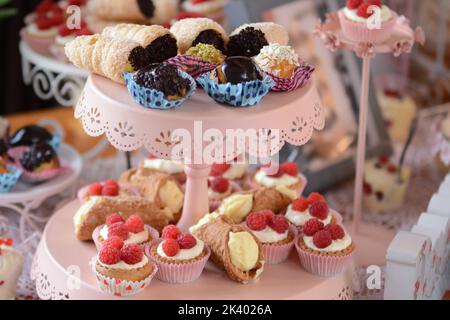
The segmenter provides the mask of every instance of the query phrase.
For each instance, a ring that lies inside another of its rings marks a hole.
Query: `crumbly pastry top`
[[[185,54],[189,56],[193,56],[201,59],[201,60],[213,63],[221,63],[223,62],[225,57],[224,56],[220,50],[215,47],[215,46],[210,44],[198,43],[197,45],[188,49]]]
[[[250,26],[248,26],[236,34],[231,36],[228,46],[228,54],[231,56],[241,56],[252,57],[257,55],[264,46],[268,45],[268,42],[266,38],[264,33],[260,30]]]
[[[273,73],[273,68],[277,66],[281,62],[286,63],[293,66],[299,66],[299,58],[295,51],[289,46],[285,45],[274,44],[270,44],[262,48],[259,54],[255,57],[255,61],[262,70],[269,73]]]

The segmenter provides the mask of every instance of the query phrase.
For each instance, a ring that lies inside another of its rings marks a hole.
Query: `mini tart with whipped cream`
[[[105,242],[101,248],[95,260],[94,269],[98,283],[102,291],[118,296],[129,296],[140,292],[146,288],[150,283],[157,271],[157,266],[152,262],[148,258],[144,253],[141,246],[134,244],[125,244],[120,238],[116,237],[111,241]]]
[[[184,184],[186,181],[186,175],[184,170],[185,168],[183,161],[168,160],[159,158],[153,154],[149,154],[141,163],[141,167],[144,168],[150,169],[170,175],[176,179],[180,184]]]
[[[295,68],[299,66],[299,57],[291,47],[287,45],[274,44],[270,44],[263,47],[258,55],[254,59],[258,66],[265,72],[280,78],[290,78],[293,76]]]
[[[318,193],[311,193],[307,198],[301,197],[293,201],[289,206],[286,212],[285,216],[290,223],[296,227],[297,227],[300,232],[302,228],[307,221],[313,218],[317,218],[326,225],[332,223],[336,223],[336,218],[332,214],[332,212],[329,208],[324,197]]]
[[[353,41],[359,42],[380,43],[387,40],[391,35],[397,19],[397,14],[384,4],[382,0],[348,0],[346,6],[338,12],[339,18],[344,35]]]
[[[210,176],[215,177],[220,176],[226,179],[238,182],[244,182],[247,177],[249,167],[247,162],[235,162],[237,163],[226,164],[222,164],[214,163],[211,168]]]
[[[281,215],[275,215],[270,209],[258,212],[254,212],[248,215],[245,222],[245,227],[249,229],[252,234],[261,242],[264,252],[266,264],[279,264],[287,259],[292,248],[297,235],[296,227],[290,227],[289,223],[285,217]]]
[[[145,225],[141,217],[137,215],[130,215],[126,221],[120,214],[116,213],[107,217],[106,224],[98,226],[94,231],[92,237],[98,249],[101,248],[102,244],[109,239],[116,237],[118,237],[126,244],[135,244],[143,246],[151,241],[159,238],[159,234],[157,230],[147,225]]]
[[[297,164],[293,162],[285,162],[287,163],[280,164],[277,172],[272,173],[270,168],[263,167],[256,171],[252,178],[250,185],[254,187],[272,187],[285,186],[295,191],[299,194],[300,196],[306,185],[306,179],[303,175],[299,174],[299,172]]]
[[[162,281],[170,283],[186,283],[196,280],[201,274],[210,255],[210,251],[203,241],[188,233],[182,233],[175,225],[167,225],[162,232],[162,238],[152,242],[145,247],[145,251],[148,257],[157,265],[159,270],[157,274],[157,278]]]
[[[355,247],[350,236],[340,224],[330,224],[325,226],[322,221],[314,218],[307,221],[304,226],[303,231],[303,235],[299,237],[295,244],[299,255],[300,261],[304,269],[309,272],[321,276],[333,276],[342,273],[352,260]]]
[[[78,192],[78,198],[82,204],[96,197],[106,197],[129,196],[135,196],[138,194],[137,190],[132,190],[132,188],[125,187],[120,185],[114,179],[110,179],[103,182],[97,182],[82,188]]]

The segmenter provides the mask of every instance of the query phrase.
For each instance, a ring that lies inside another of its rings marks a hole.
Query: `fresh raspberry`
[[[313,242],[316,247],[320,249],[323,249],[327,247],[332,243],[332,239],[330,234],[329,232],[324,230],[321,230],[314,234],[313,238]]]
[[[380,157],[379,155],[378,162],[381,164],[387,164],[389,161],[389,157],[385,155],[381,155]]]
[[[77,30],[76,35],[79,36],[87,35],[91,35],[94,33],[87,27],[82,27],[81,29]]]
[[[320,193],[314,192],[308,196],[307,200],[309,203],[310,204],[321,201],[322,202],[326,202],[325,198]]]
[[[39,14],[45,13],[50,10],[53,4],[53,0],[44,0],[36,7],[35,12]]]
[[[348,0],[347,3],[347,8],[352,9],[352,10],[356,9],[362,4],[363,0]]]
[[[298,173],[298,167],[296,163],[294,162],[288,162],[281,164],[281,170],[284,171],[282,172],[291,176],[297,177]]]
[[[191,12],[182,12],[178,14],[175,19],[178,21],[181,20],[188,18],[202,18],[206,16],[204,15],[199,13]]]
[[[211,187],[214,191],[219,193],[223,193],[227,192],[229,188],[229,184],[228,180],[222,177],[215,177],[215,178],[211,180]]]
[[[89,196],[98,196],[102,195],[102,191],[103,187],[102,184],[98,183],[94,183],[89,186],[88,193]]]
[[[374,5],[380,7],[380,9],[383,5],[383,1],[381,0],[367,0],[367,1],[370,5]]]
[[[150,159],[158,159],[158,157],[157,156],[153,154],[151,154],[147,155],[147,158]]]
[[[303,229],[303,233],[307,236],[312,236],[319,231],[324,229],[324,225],[323,222],[317,219],[313,218],[314,219],[310,219],[304,224]]]
[[[52,21],[49,20],[45,18],[40,19],[42,18],[36,20],[36,24],[39,30],[46,30],[50,29],[53,25],[52,26]]]
[[[278,233],[282,234],[288,230],[289,226],[288,220],[282,215],[274,215],[269,223],[268,222],[269,227]]]
[[[138,263],[142,261],[143,255],[143,251],[142,247],[136,244],[127,244],[125,245],[124,245],[120,252],[120,258],[126,263],[130,265],[133,265]]]
[[[190,234],[181,234],[177,237],[177,241],[181,249],[190,249],[194,247],[197,243],[197,241],[195,237]]]
[[[369,184],[365,182],[364,182],[363,186],[363,190],[364,194],[369,195],[371,195],[373,192],[372,186]]]
[[[263,210],[265,211],[260,211],[261,214],[265,214],[264,215],[266,218],[267,223],[269,223],[272,219],[274,216],[275,215],[273,211],[269,210]]]
[[[319,219],[324,220],[327,218],[329,212],[329,208],[327,204],[325,202],[319,201],[318,202],[314,202],[311,206],[309,210],[310,210],[311,215]]]
[[[367,3],[362,3],[359,7],[358,6],[357,15],[364,18],[369,18],[373,14],[372,10],[371,13],[369,9],[371,5],[372,4]]]
[[[172,257],[176,255],[179,252],[180,248],[179,244],[178,244],[177,240],[168,238],[170,239],[167,239],[162,243],[162,247],[163,251],[167,256]]]
[[[192,4],[196,5],[194,4],[199,4],[209,1],[207,0],[191,0]]]
[[[163,229],[162,234],[162,238],[165,239],[177,239],[181,232],[175,225],[168,225]]]
[[[302,197],[298,199],[297,199],[292,202],[292,209],[299,212],[302,212],[307,210],[309,206],[309,204],[308,200],[303,197]]]
[[[69,5],[73,5],[82,6],[86,3],[86,0],[69,0],[68,3]]]
[[[58,12],[60,13],[53,13],[49,15],[48,16],[48,20],[51,21],[53,27],[54,26],[58,26],[64,23],[65,21],[65,19],[62,13]]]
[[[106,218],[106,225],[109,226],[113,224],[121,222],[125,222],[122,216],[118,213],[114,213],[110,215]]]
[[[109,196],[114,197],[119,195],[119,188],[118,186],[110,185],[104,185],[102,191],[102,195],[105,196]]]
[[[121,254],[120,250],[115,247],[111,246],[105,246],[104,244],[100,250],[98,256],[101,263],[108,265],[112,265],[118,263],[120,260]]]
[[[265,215],[264,212],[253,212],[248,215],[246,219],[246,223],[249,228],[254,231],[260,231],[265,229],[268,223]]]
[[[395,165],[391,164],[387,167],[388,172],[391,173],[396,173],[397,171],[397,167]]]
[[[214,176],[215,177],[220,176],[232,166],[229,164],[218,164],[216,163],[212,165],[210,173],[210,176]]]
[[[345,235],[345,232],[341,226],[337,224],[329,224],[323,229],[330,233],[332,240],[336,240],[343,239]]]
[[[115,236],[110,236],[112,237],[107,237],[109,238],[105,240],[102,245],[105,246],[113,247],[119,250],[124,246],[124,242],[122,239],[122,238]]]
[[[76,31],[74,30],[69,28],[66,24],[62,24],[59,28],[58,30],[58,34],[62,37],[65,37],[70,35]]]
[[[116,236],[122,238],[120,239],[126,240],[128,237],[128,230],[124,222],[118,222],[108,226],[108,238],[112,236]]]
[[[129,232],[136,233],[142,232],[144,229],[144,223],[141,217],[137,215],[132,215],[126,220],[125,225]]]
[[[105,183],[102,183],[106,186],[113,186],[119,188],[119,185],[116,180],[112,179],[109,179],[103,182]]]
[[[272,166],[270,164],[266,166],[262,166],[261,169],[268,177],[276,178],[281,177],[284,173],[283,168],[282,166],[278,166],[278,169],[279,170],[275,171],[273,170],[277,168]]]

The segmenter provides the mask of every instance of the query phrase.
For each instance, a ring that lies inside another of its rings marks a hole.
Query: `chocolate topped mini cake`
[[[59,160],[57,155],[53,148],[48,144],[44,142],[39,142],[32,145],[29,150],[24,153],[20,159],[20,163],[25,170],[37,173],[42,172],[49,169],[59,168],[60,166]]]
[[[190,81],[181,77],[176,67],[169,64],[151,64],[140,70],[135,76],[135,80],[137,84],[146,88],[157,90],[162,92],[168,100],[176,100],[181,99],[186,96],[187,93],[190,89]]]
[[[234,56],[243,56],[252,57],[258,55],[260,51],[263,47],[268,45],[268,43],[263,32],[252,27],[247,27],[237,34],[231,37],[228,45],[228,49],[229,55]]]
[[[17,130],[12,136],[9,143],[11,147],[24,146],[30,146],[35,143],[43,141],[48,143],[53,139],[53,135],[46,129],[40,126],[34,125],[28,125]]]
[[[210,29],[200,32],[199,34],[192,43],[192,46],[195,46],[200,43],[213,45],[215,48],[223,52],[225,52],[225,43],[223,38],[221,34],[218,32],[214,30]]]
[[[215,69],[214,76],[216,76],[219,83],[228,83],[237,84],[251,81],[256,80],[262,80],[262,75],[260,71],[252,59],[244,56],[228,57],[222,64]]]

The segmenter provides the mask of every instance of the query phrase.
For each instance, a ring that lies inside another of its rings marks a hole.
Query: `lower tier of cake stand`
[[[321,278],[305,272],[300,265],[295,251],[293,251],[288,261],[278,265],[267,265],[259,283],[254,284],[242,285],[229,280],[226,275],[213,264],[209,263],[200,278],[196,281],[188,284],[176,285],[167,284],[154,279],[148,288],[141,293],[128,299],[236,299],[240,300],[261,299],[351,299],[353,295],[353,286],[356,281],[356,275],[351,267],[345,274],[331,278]],[[93,243],[78,241],[75,237],[73,227],[73,216],[79,207],[78,201],[74,200],[55,213],[47,225],[33,262],[31,277],[36,282],[36,286],[39,297],[43,299],[119,299],[103,293],[98,289],[95,278],[88,262],[97,254]],[[371,248],[377,252],[381,250]]]

